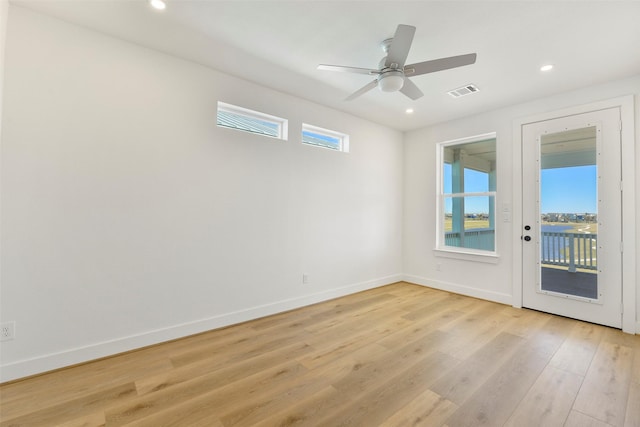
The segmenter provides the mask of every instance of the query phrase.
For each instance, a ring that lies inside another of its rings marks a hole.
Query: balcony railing
[[[541,236],[541,264],[569,267],[568,272],[575,272],[579,269],[597,270],[597,234],[572,233],[568,232],[554,232],[542,231]],[[465,231],[462,237],[459,232],[445,232],[445,245],[449,246],[494,251],[495,230],[489,229],[477,229]]]
[[[470,230],[466,230],[461,237],[461,233],[457,232],[445,232],[445,245],[448,246],[491,251],[494,251],[495,239],[495,230],[491,229],[472,229]]]
[[[590,270],[597,270],[597,234],[570,233],[564,232],[551,232],[543,231],[541,234],[541,263],[549,265],[564,266],[568,267],[568,272],[575,272],[578,268]]]

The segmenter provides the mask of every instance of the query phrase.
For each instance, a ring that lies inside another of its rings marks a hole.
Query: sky
[[[466,193],[481,192],[485,192],[489,191],[488,174],[469,169],[465,169],[464,184]],[[480,196],[476,197],[465,197],[465,213],[489,213],[489,197],[485,196]],[[445,162],[444,173],[444,188],[445,194],[452,192],[451,171],[451,165]],[[452,209],[451,199],[445,199],[445,212],[451,213]]]
[[[596,169],[595,165],[553,169],[545,169],[541,171],[541,192],[542,198],[541,209],[541,213],[597,213],[597,199],[596,186],[597,182]]]
[[[597,213],[597,203],[596,188],[597,178],[595,165],[574,167],[541,170],[541,213]],[[483,192],[488,191],[488,179],[487,174],[470,170],[465,170],[465,192]],[[488,213],[489,197],[468,197],[465,201],[465,213]],[[451,193],[451,168],[450,164],[445,164],[444,177],[444,194]],[[451,200],[446,198],[445,205],[446,212],[451,212]]]

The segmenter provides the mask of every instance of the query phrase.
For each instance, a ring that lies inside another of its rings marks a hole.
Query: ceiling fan
[[[415,76],[468,65],[475,63],[477,54],[474,53],[437,59],[408,65],[404,65],[412,43],[416,28],[412,26],[400,24],[397,28],[394,37],[383,41],[381,46],[386,55],[379,63],[378,69],[370,69],[354,67],[320,64],[317,69],[322,70],[374,75],[378,75],[375,79],[345,99],[346,101],[352,100],[378,86],[381,91],[388,92],[399,91],[414,101],[424,95],[420,89],[410,80],[409,76]]]

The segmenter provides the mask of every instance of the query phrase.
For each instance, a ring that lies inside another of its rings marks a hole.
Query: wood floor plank
[[[549,314],[526,309],[513,309],[509,313],[516,321],[505,326],[505,331],[524,338],[529,338],[536,334],[541,329],[545,327],[545,325],[553,316]],[[513,310],[518,311],[514,314]]]
[[[330,348],[335,347],[335,343],[341,343],[347,341],[351,341],[355,338],[367,335],[376,340],[400,330],[404,327],[413,323],[401,317],[401,312],[393,304],[387,308],[368,313],[364,322],[361,318],[350,318],[346,319],[340,324],[334,325],[330,327],[320,329],[306,337],[306,342],[321,351]]]
[[[445,347],[440,350],[451,355],[455,358],[463,360],[468,358],[478,350],[482,348],[488,343],[501,334],[504,328],[507,324],[516,320],[503,314],[502,310],[498,306],[482,321],[475,321],[467,325],[464,331],[455,330],[454,334],[455,338]],[[472,323],[473,327],[469,327]]]
[[[549,363],[553,366],[582,376],[586,375],[588,369],[596,352],[602,337],[603,332],[605,328],[601,326],[588,323],[579,323],[555,354]]]
[[[634,358],[632,370],[631,375],[631,381],[638,383],[640,383],[640,335],[635,335],[636,341],[634,348]]]
[[[173,368],[170,361],[163,356],[158,358],[137,358],[141,355],[129,355],[118,356],[110,360],[103,360],[92,363],[54,372],[50,374],[32,378],[27,381],[22,381],[0,386],[0,400],[2,407],[0,414],[0,421],[10,418],[14,418],[44,407],[59,405],[102,391],[107,391],[114,387],[133,382],[138,379],[147,376],[169,371]],[[39,402],[36,408],[34,402]]]
[[[210,359],[216,357],[220,363],[242,361],[286,346],[304,341],[306,332],[302,331],[278,335],[265,334],[257,337],[247,337],[243,335],[238,339],[229,343],[220,343],[216,342],[204,346],[200,346],[196,349],[171,357],[172,364],[176,367],[184,366],[194,361],[198,361],[204,358]]]
[[[292,361],[308,352],[310,348],[305,342],[287,345],[264,354],[256,360],[252,359],[247,359],[231,363],[220,363],[215,357],[207,358],[179,367],[168,372],[144,378],[135,382],[138,395],[143,395],[167,388],[204,376],[212,376],[218,378],[217,386],[222,386],[260,372],[276,365]]]
[[[543,371],[506,423],[504,427],[527,427],[550,426],[563,426],[570,412],[583,380],[582,376],[548,365]]]
[[[537,352],[544,356],[551,358],[563,344],[580,322],[568,318],[553,316],[548,316],[546,322],[527,338],[528,345],[531,351]]]
[[[254,427],[271,427],[278,426],[282,427],[305,426],[316,426],[324,415],[332,413],[352,401],[352,396],[345,395],[334,388],[334,387],[330,386],[309,397],[296,402],[284,411],[274,413],[270,414],[260,421],[256,423]]]
[[[325,337],[323,343],[316,340],[310,340],[313,344],[314,350],[306,352],[304,356],[298,358],[299,362],[309,369],[313,369],[339,358],[359,353],[359,350],[365,347],[371,348],[370,344],[376,344],[375,349],[383,352],[387,350],[379,343],[380,339],[390,334],[392,331],[388,328],[389,324],[385,323],[384,328],[379,328],[375,330],[368,330],[353,335],[341,336],[336,340],[335,335],[333,338]],[[401,319],[397,322],[405,322],[405,320]],[[393,322],[394,326],[401,326]]]
[[[483,324],[489,316],[495,315],[497,311],[503,310],[504,305],[499,304],[486,301],[477,301],[463,300],[464,304],[474,303],[465,311],[465,315],[441,327],[438,329],[448,332],[463,335],[477,331],[479,324]]]
[[[570,415],[564,425],[564,427],[612,427],[611,425],[579,412],[577,411],[571,411]]]
[[[441,293],[447,293],[433,288],[428,287],[400,281],[390,285],[384,286],[377,289],[384,290],[388,293],[398,297],[405,298],[409,298],[410,300],[414,300],[416,296],[425,295],[433,295]]]
[[[409,427],[420,426],[428,427],[433,426],[440,426],[459,407],[449,400],[443,398],[430,390],[426,390],[400,409],[381,424],[380,427],[390,427],[405,426]]]
[[[35,402],[32,403],[33,412],[14,418],[7,418],[0,423],[0,426],[21,426],[21,425],[50,427],[52,425],[61,424],[86,416],[91,415],[105,407],[123,402],[136,395],[135,387],[133,383],[128,383],[114,388],[94,393],[87,393],[85,396],[62,403],[47,407],[41,407]]]
[[[463,426],[553,426],[638,427],[640,423],[640,338],[620,331],[525,309],[520,309],[401,282],[283,313],[227,327],[0,386],[0,427],[34,425],[72,427],[117,426],[121,425],[158,427],[303,426],[329,425],[458,427]]]
[[[457,404],[461,405],[501,367],[522,345],[523,339],[511,334],[502,332],[490,342],[470,356],[467,360],[460,364],[459,368],[448,373],[433,384],[430,389],[439,395]]]
[[[640,382],[632,381],[630,385],[624,424],[624,427],[640,427]]]
[[[353,402],[323,418],[317,425],[324,426],[373,426],[392,416],[399,410],[411,402],[415,396],[426,391],[431,382],[435,380],[445,373],[457,366],[459,362],[442,353],[437,352],[423,353],[420,359],[412,361],[405,369],[393,376],[386,377],[385,381],[370,389],[363,389]]]
[[[199,405],[189,401],[149,415],[126,424],[127,427],[156,427],[160,426],[165,427],[225,427],[219,419],[217,413],[213,411],[206,401],[200,401]]]
[[[418,320],[425,317],[430,317],[439,312],[445,310],[453,310],[456,302],[457,304],[469,302],[452,294],[441,292],[443,293],[428,294],[415,298],[410,302],[402,305],[408,312],[403,316],[410,320]]]
[[[270,368],[243,379],[221,387],[220,383],[225,382],[223,377],[218,373],[197,377],[191,380],[142,396],[131,399],[125,404],[109,407],[105,412],[108,426],[118,426],[126,424],[162,411],[169,407],[186,403],[186,406],[201,407],[205,405],[214,413],[220,414],[220,409],[231,402],[240,401],[248,394],[254,393],[258,390],[264,388],[273,388],[285,386],[287,380],[294,378],[302,371],[307,370],[296,362],[288,362],[288,363]]]
[[[445,293],[443,298],[436,297],[433,301],[428,302],[425,307],[417,307],[405,315],[403,316],[410,320],[418,321],[422,319],[430,319],[440,315],[443,312],[462,311],[464,315],[468,315],[470,310],[475,309],[475,300],[466,298],[459,295],[453,294]]]
[[[278,325],[279,329],[296,327],[311,331],[319,331],[340,323],[335,320],[340,319],[346,320],[357,317],[365,313],[388,307],[390,301],[395,301],[397,298],[387,293],[376,293],[356,300],[352,299],[345,301],[339,300],[328,306],[323,310],[317,311],[303,319],[299,319],[292,323],[283,323]]]
[[[275,393],[270,390],[266,390],[260,395],[252,396],[240,405],[232,410],[225,409],[220,418],[225,427],[238,426],[249,426],[254,425],[265,417],[275,412],[286,410],[297,400],[311,396],[321,391],[330,385],[328,380],[310,378],[308,381],[302,381],[296,380],[296,382],[280,393]]]
[[[428,335],[422,340],[400,347],[395,350],[389,350],[381,357],[367,363],[356,366],[354,370],[347,376],[337,381],[333,382],[333,386],[339,390],[344,390],[353,393],[361,393],[372,387],[376,387],[381,383],[386,382],[388,377],[394,375],[403,370],[405,366],[410,365],[421,359],[426,355],[434,352],[437,347],[438,343],[447,339],[447,333],[436,331]]]
[[[614,426],[621,427],[624,423],[627,400],[621,396],[627,396],[631,379],[631,371],[633,360],[633,353],[631,348],[603,341],[600,345],[586,375],[583,385],[575,401],[574,409],[582,413]]]
[[[401,345],[421,340],[427,335],[436,331],[438,327],[448,323],[463,315],[464,312],[456,310],[447,310],[435,311],[432,316],[419,318],[401,329],[396,330],[395,333],[390,334],[379,341],[380,344],[391,349],[396,348]]]
[[[102,427],[106,426],[106,419],[103,411],[98,411],[98,412],[75,419],[56,425],[56,427]]]
[[[298,401],[306,399],[326,389],[337,378],[347,376],[356,365],[345,358],[314,370],[310,370],[289,382],[288,386],[279,391],[271,388],[262,390],[262,392],[254,393],[243,401],[235,402],[222,410],[220,418],[225,427],[254,425],[271,414],[286,411]]]
[[[393,296],[386,293],[365,298],[359,301],[354,301],[347,304],[338,304],[334,309],[311,316],[309,323],[311,323],[304,328],[310,332],[324,330],[332,326],[341,324],[345,320],[351,317],[355,317],[364,312],[369,312],[378,308],[388,306],[390,302],[396,300]]]
[[[486,426],[500,426],[504,424],[547,364],[550,357],[541,355],[540,353],[522,348],[523,351],[517,352],[510,358],[468,399],[458,409],[446,422],[449,427]]]

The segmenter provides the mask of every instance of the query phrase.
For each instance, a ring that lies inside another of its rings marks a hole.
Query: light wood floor
[[[289,312],[1,386],[1,426],[208,426],[449,426],[640,426],[640,336],[632,336],[613,329],[523,309],[523,310],[404,283],[399,283]]]

